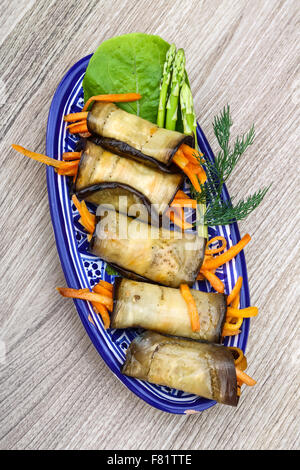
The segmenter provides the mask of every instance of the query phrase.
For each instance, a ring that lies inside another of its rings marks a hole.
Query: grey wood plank
[[[1,38],[1,104],[1,221],[0,388],[0,448],[5,449],[153,449],[299,449],[299,335],[297,329],[299,306],[299,270],[296,260],[299,250],[299,194],[296,162],[299,112],[299,49],[297,45],[297,28],[299,24],[299,1],[227,0],[199,1],[194,0],[120,1],[50,1],[20,2],[17,13],[12,17],[11,1],[3,0],[3,21],[6,26]],[[246,130],[255,122],[257,139],[229,181],[229,193],[240,198],[273,181],[273,186],[261,207],[240,224],[241,234],[248,232],[254,237],[245,250],[253,305],[259,305],[260,315],[252,321],[247,353],[250,374],[258,380],[258,386],[245,391],[237,410],[218,405],[201,414],[186,416],[168,415],[148,406],[127,390],[112,374],[98,355],[81,325],[73,303],[55,295],[55,286],[65,283],[56,249],[47,200],[45,169],[15,154],[9,147],[14,142],[40,152],[45,150],[46,119],[52,96],[61,78],[73,63],[94,50],[104,39],[133,30],[156,34],[185,49],[198,118],[213,148],[217,150],[211,124],[214,116],[226,103],[230,104],[234,121],[233,136]]]

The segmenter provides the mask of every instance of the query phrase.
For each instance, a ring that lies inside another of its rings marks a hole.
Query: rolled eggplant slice
[[[139,327],[161,333],[175,336],[216,343],[221,343],[221,335],[226,315],[226,295],[215,293],[206,293],[192,289],[191,292],[195,301],[200,321],[200,331],[196,332],[192,331],[190,319],[186,303],[181,294],[179,289],[176,289],[143,282],[137,282],[122,278],[117,278],[115,282],[114,295],[114,306],[111,321],[111,328],[124,328]]]
[[[178,287],[182,282],[190,285],[194,283],[203,261],[206,242],[206,239],[200,237],[195,233],[181,232],[155,227],[113,211],[107,211],[101,218],[100,216],[88,251],[105,260],[125,276],[132,279],[150,281],[172,287]]]
[[[78,172],[75,184],[75,191],[78,197],[82,198],[97,205],[106,204],[110,204],[114,206],[117,211],[124,209],[127,213],[132,204],[143,204],[149,213],[153,204],[153,211],[160,215],[164,212],[173,199],[183,180],[182,174],[176,173],[165,173],[155,168],[151,168],[147,166],[129,159],[123,158],[108,151],[92,142],[88,140],[84,143],[84,148],[79,165]],[[127,196],[127,203],[124,207],[120,207],[120,196]]]
[[[168,337],[147,331],[133,340],[126,352],[126,360],[121,370],[125,375],[150,382],[156,384],[173,388],[214,400],[220,403],[237,407],[238,400],[237,389],[237,380],[233,355],[229,349],[224,346],[197,342],[173,337]]]
[[[194,145],[194,136],[188,135],[158,127],[157,125],[119,108],[113,103],[109,103],[95,102],[92,107],[87,119],[87,125],[90,132],[99,136],[99,144],[109,150],[122,156],[125,156],[142,161],[151,166],[155,165],[163,169],[171,165],[173,157],[181,144]]]

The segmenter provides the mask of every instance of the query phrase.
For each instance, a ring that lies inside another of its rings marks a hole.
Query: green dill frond
[[[233,147],[230,146],[230,129],[232,125],[232,120],[230,114],[230,108],[228,104],[220,114],[220,116],[215,117],[213,124],[214,132],[221,149],[218,153],[213,162],[206,158],[203,165],[207,175],[207,180],[199,192],[192,188],[192,197],[196,199],[199,204],[206,204],[205,223],[209,225],[226,225],[245,218],[261,203],[270,186],[262,189],[258,191],[244,200],[240,200],[235,206],[222,200],[222,190],[224,184],[235,168],[241,157],[245,152],[249,146],[253,144],[255,136],[255,130],[253,124],[249,131],[235,139]],[[202,154],[196,151],[195,155],[201,164],[203,158]]]

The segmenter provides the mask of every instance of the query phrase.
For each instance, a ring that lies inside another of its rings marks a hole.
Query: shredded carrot
[[[205,255],[210,255],[218,253],[222,251],[226,248],[227,244],[227,242],[225,238],[221,236],[216,236],[208,241],[206,245]],[[215,243],[217,241],[221,241],[222,243],[220,247],[213,249],[208,249],[207,247],[211,244]]]
[[[89,322],[93,324],[95,327],[95,324],[93,320],[91,315],[89,313],[88,318]]]
[[[87,122],[85,118],[84,120],[79,121],[71,124],[66,127],[68,130],[69,128],[69,130],[74,128],[80,125],[86,124],[87,126]]]
[[[195,332],[200,330],[200,322],[199,315],[197,309],[196,304],[189,287],[187,284],[181,284],[180,287],[180,291],[184,299],[187,304],[188,312],[190,317],[192,330],[193,331]]]
[[[193,225],[189,223],[184,220],[184,215],[183,211],[181,207],[172,206],[172,210],[168,209],[167,213],[166,211],[166,216],[168,216],[172,222],[183,230],[185,230],[189,229],[193,227]]]
[[[237,244],[231,247],[224,253],[216,257],[210,259],[206,261],[203,265],[203,269],[209,270],[216,269],[222,265],[229,261],[236,256],[239,252],[243,250],[243,249],[251,239],[250,235],[246,234]]]
[[[238,367],[236,367],[236,371],[237,379],[242,382],[249,386],[254,386],[257,382],[253,379],[250,377]]]
[[[209,271],[202,268],[201,267],[200,272],[210,283],[215,290],[220,293],[224,293],[224,285],[222,281],[213,273],[210,271]]]
[[[75,123],[73,127],[68,129],[71,134],[82,133],[88,132],[87,122],[85,121],[83,122]]]
[[[47,156],[43,154],[36,153],[26,149],[23,147],[18,145],[12,144],[12,148],[22,154],[34,160],[38,161],[47,165],[52,166],[58,168],[62,168],[68,162],[63,162]]]
[[[232,317],[241,318],[250,318],[256,316],[258,313],[258,308],[256,307],[249,307],[244,309],[240,309],[229,307],[227,307],[227,315]]]
[[[233,352],[234,358],[235,356],[234,352],[235,353],[239,354],[238,355],[234,362],[235,362],[235,366],[238,366],[239,369],[243,371],[246,370],[247,366],[247,362],[246,357],[245,357],[243,352],[240,348],[234,347],[227,347]]]
[[[183,192],[185,191],[180,190],[179,189],[175,195],[175,198],[174,199],[178,198],[181,199],[186,199],[190,200],[190,197],[185,193]]]
[[[183,168],[183,172],[187,175],[190,180],[196,191],[200,192],[201,188],[200,187],[199,181],[197,177],[190,166],[190,163]]]
[[[241,289],[243,280],[243,277],[239,276],[239,277],[234,287],[231,292],[227,298],[227,305],[230,305],[232,302],[236,297],[239,293]]]
[[[59,168],[56,170],[58,174],[63,175],[70,176],[74,176],[76,175],[78,170],[79,160],[73,160],[68,162],[63,162],[61,163],[66,163],[67,166]]]
[[[62,156],[62,159],[65,161],[70,161],[77,160],[81,158],[81,153],[83,152],[64,152]]]
[[[68,122],[72,122],[84,119],[87,119],[88,113],[89,112],[77,112],[79,113],[75,113],[69,114],[64,116],[64,121]]]
[[[223,337],[228,336],[234,336],[240,334],[241,330],[228,330],[224,328],[223,327],[222,335]]]
[[[68,288],[63,288],[57,287],[58,292],[64,297],[80,299],[103,304],[110,311],[112,311],[113,307],[113,301],[111,297],[104,296],[100,294],[92,292],[86,292],[85,290]]]
[[[178,205],[176,206],[186,207],[190,207],[196,209],[197,207],[197,201],[192,199],[183,198],[183,199],[176,198],[172,201],[171,205],[172,207]]]
[[[102,280],[100,280],[98,284],[101,285],[112,292],[113,292],[113,285],[110,283],[106,281]]]
[[[82,110],[83,112],[87,110],[89,106],[93,101],[108,102],[130,102],[140,100],[142,96],[140,94],[136,93],[128,93],[124,94],[114,94],[98,95],[90,97],[86,102]]]
[[[36,153],[28,150],[18,145],[11,145],[15,150],[32,159],[56,168],[58,174],[63,175],[73,175],[77,172],[78,164],[79,160],[69,161],[62,161],[51,158],[43,154]]]
[[[204,276],[200,271],[197,276],[196,280],[201,280],[201,281],[205,280],[205,277]]]
[[[178,149],[173,158],[174,164],[175,162],[177,166],[183,170],[189,164],[189,160],[184,156],[183,152],[179,149]]]
[[[233,318],[230,323],[229,319],[226,319],[226,321],[224,325],[224,329],[231,331],[238,330],[241,326],[243,322],[243,318],[238,318],[234,317],[234,321],[235,320],[237,321],[234,323],[232,323]]]
[[[105,329],[109,328],[110,324],[110,317],[107,308],[101,303],[96,302],[92,302],[92,304],[96,313],[100,314],[102,318],[104,326]]]
[[[85,138],[87,138],[91,136],[92,134],[89,132],[81,132],[80,135],[80,137]]]
[[[95,215],[90,213],[84,201],[80,202],[76,196],[77,195],[73,195],[72,197],[72,201],[77,209],[81,217],[81,222],[80,222],[86,229],[89,233],[93,233],[95,229],[96,219]]]
[[[190,163],[189,163],[187,167],[186,168],[190,170],[192,173],[198,177],[202,185],[206,182],[207,178],[207,176],[204,170],[200,165],[196,166]]]
[[[78,164],[76,168],[75,167],[75,171],[73,177],[73,183],[77,182],[76,181],[77,175],[78,175],[79,165],[80,160],[78,160]]]
[[[234,308],[238,309],[240,301],[240,293],[238,293],[236,297],[235,297],[231,303],[231,307]]]
[[[202,163],[198,159],[195,155],[200,155],[198,156],[203,157],[203,154],[199,152],[197,152],[197,150],[185,144],[181,144],[180,148],[188,159],[191,161],[189,162],[196,164],[194,165],[198,165]]]
[[[112,297],[112,291],[106,288],[101,285],[98,284],[93,287],[93,291],[100,294],[105,295],[109,297]]]

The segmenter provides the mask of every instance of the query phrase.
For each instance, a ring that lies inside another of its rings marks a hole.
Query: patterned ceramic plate
[[[70,201],[69,188],[67,177],[58,175],[52,167],[47,167],[47,180],[50,210],[59,254],[67,285],[73,288],[82,288],[91,287],[98,282],[100,278],[110,282],[114,282],[114,276],[106,274],[106,263],[100,259],[88,253],[88,246],[86,234],[78,221],[79,215],[76,209]],[[131,391],[151,405],[161,410],[178,414],[193,413],[202,411],[214,405],[215,402],[176,390],[159,386],[124,376],[120,372],[120,368],[124,361],[126,349],[134,337],[138,334],[138,330],[116,330],[112,329],[104,330],[101,318],[96,315],[88,302],[80,300],[74,300],[77,310],[83,324],[89,336],[100,355],[112,371]],[[75,150],[77,138],[69,134],[66,129],[66,123],[62,120],[65,114],[76,112],[81,110],[83,106],[83,97],[82,80],[91,55],[87,56],[75,64],[67,73],[60,83],[52,101],[48,118],[46,151],[48,156],[61,160],[63,152]],[[217,271],[218,276],[222,279],[225,285],[226,293],[230,292],[240,274],[244,277],[243,287],[241,293],[241,308],[249,307],[250,303],[245,259],[243,251],[233,260]],[[209,227],[209,237],[220,235],[225,237],[229,246],[238,242],[240,238],[237,223],[227,226]],[[226,344],[239,347],[245,351],[249,328],[249,319],[243,321],[242,332],[238,336],[230,338]],[[212,151],[200,127],[198,127],[198,141],[202,152],[210,159],[214,159]],[[210,284],[203,282],[198,282],[194,287],[201,290],[210,291]],[[230,199],[225,187],[222,194],[225,200]],[[89,322],[89,317],[93,318],[93,323]],[[189,194],[188,186],[184,189]]]

